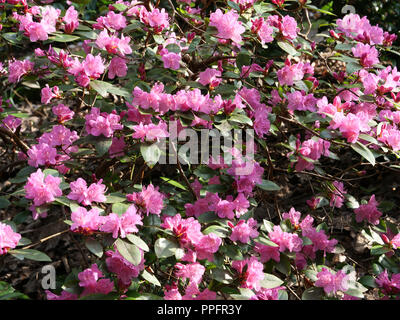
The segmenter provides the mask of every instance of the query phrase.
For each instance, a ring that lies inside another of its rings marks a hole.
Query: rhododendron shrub
[[[355,13],[349,14],[324,27],[325,37],[316,36],[310,20],[308,25],[298,18],[326,13],[305,1],[271,1],[239,0],[213,3],[201,1],[118,1],[106,6],[98,4],[97,11],[84,2],[1,1],[0,40],[0,153],[0,260],[29,264],[29,259],[45,264],[60,258],[45,243],[52,239],[63,239],[69,249],[63,252],[63,260],[73,249],[78,252],[67,271],[57,268],[57,288],[49,290],[39,287],[37,296],[48,300],[107,299],[154,299],[177,300],[236,299],[260,300],[315,299],[400,299],[400,231],[394,193],[399,186],[394,177],[399,172],[400,144],[400,75],[392,54],[397,52],[396,36]],[[58,231],[43,236],[37,229],[52,231],[55,224]],[[0,271],[0,281],[10,278]],[[359,238],[366,244],[360,253]]]

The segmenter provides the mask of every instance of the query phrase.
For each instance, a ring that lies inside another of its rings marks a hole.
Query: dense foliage
[[[68,245],[79,249],[80,259],[69,272],[57,267],[56,287],[40,288],[49,299],[250,299],[254,300],[317,299],[398,299],[400,295],[400,235],[395,194],[400,152],[400,73],[396,67],[396,30],[387,31],[355,12],[324,23],[314,23],[332,10],[305,0],[169,1],[70,1],[54,3],[50,1],[2,0],[1,5],[0,120],[0,281],[0,298],[29,298],[22,289],[13,287],[6,265],[12,261],[39,261],[43,267],[61,257],[46,251],[44,243],[60,236],[70,240]],[[58,223],[62,229],[38,239],[36,228]],[[353,248],[352,238],[364,239],[363,255]],[[65,265],[67,252],[61,254]]]

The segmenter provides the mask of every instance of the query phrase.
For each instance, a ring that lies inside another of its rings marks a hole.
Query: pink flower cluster
[[[118,283],[120,288],[128,288],[131,283],[133,278],[137,278],[139,274],[144,268],[144,264],[145,260],[143,251],[139,248],[141,255],[141,259],[140,263],[136,266],[128,261],[119,253],[117,249],[114,251],[110,250],[105,253],[107,257],[106,260],[106,264],[109,271],[114,273],[117,275]]]
[[[75,76],[75,81],[81,86],[86,88],[89,84],[91,79],[97,79],[104,73],[105,69],[103,60],[100,55],[94,56],[89,53],[81,63],[77,57],[71,63],[67,70],[69,73]]]
[[[240,21],[238,21],[239,15],[235,11],[231,10],[224,14],[219,8],[215,12],[210,14],[210,21],[209,25],[217,28],[218,32],[217,37],[224,39],[231,40],[237,45],[242,41],[241,35],[245,30]]]
[[[240,283],[241,287],[244,288],[254,289],[258,292],[261,288],[260,281],[264,279],[265,276],[263,271],[264,265],[258,261],[256,257],[252,257],[244,260],[236,260],[232,262],[232,267],[238,272],[238,276]],[[246,270],[244,271],[245,266]]]
[[[99,231],[108,233],[112,233],[113,238],[119,238],[117,237],[125,238],[127,234],[139,232],[138,231],[137,225],[143,225],[142,221],[142,217],[138,214],[135,206],[131,204],[123,215],[119,215],[115,213],[111,213],[106,216],[100,216],[98,208],[93,208],[88,211],[84,208],[80,207],[72,212],[71,217],[73,223],[71,226],[71,231],[87,235],[93,234],[95,231]]]
[[[79,178],[75,181],[70,183],[70,187],[71,191],[66,198],[73,200],[77,201],[77,202],[86,206],[90,205],[94,202],[103,202],[107,200],[104,194],[106,187],[102,182],[101,178],[97,183],[93,183],[87,188],[87,183],[83,178]]]
[[[277,71],[278,80],[281,85],[285,85],[292,86],[295,82],[303,79],[303,78],[306,74],[310,74],[310,75],[314,74],[314,68],[307,62],[308,63],[298,62],[300,63],[293,64],[288,60],[285,61],[285,66],[281,69]]]
[[[98,267],[97,264],[92,264],[91,268],[86,269],[80,273],[78,275],[79,282],[79,286],[84,288],[83,292],[81,293],[81,297],[86,296],[92,294],[107,294],[114,290],[114,283],[109,279],[107,279]]]
[[[14,61],[9,61],[9,65],[8,72],[9,72],[8,81],[11,83],[15,83],[19,82],[21,77],[32,72],[34,67],[34,63],[28,60],[22,60],[24,61],[18,60],[12,60]]]
[[[86,123],[85,124],[87,133],[94,136],[98,136],[102,135],[106,137],[110,137],[113,135],[114,131],[123,129],[123,125],[119,123],[120,119],[120,116],[114,113],[100,112],[99,108],[93,107],[90,113],[85,116]]]
[[[317,281],[315,282],[315,286],[322,287],[327,294],[331,293],[335,294],[338,290],[344,292],[348,290],[348,286],[349,276],[341,270],[335,273],[332,272],[326,268],[322,268],[322,270],[317,275]]]
[[[147,215],[152,214],[160,215],[162,210],[164,206],[163,201],[166,197],[157,190],[160,188],[154,186],[151,184],[146,187],[144,185],[141,192],[137,192],[127,195],[127,200],[135,203],[140,210]]]
[[[31,207],[33,214],[33,218],[36,219],[38,218],[38,214],[34,211],[37,206],[54,201],[56,197],[59,197],[63,194],[59,186],[62,180],[58,177],[50,175],[45,176],[41,169],[38,169],[37,171],[31,174],[28,178],[27,183],[24,187],[26,193],[25,198],[33,200],[33,207]]]
[[[201,226],[199,222],[191,217],[184,220],[179,213],[174,216],[166,216],[161,226],[166,229],[172,230],[176,238],[179,240],[181,247],[187,249],[183,258],[182,261],[194,262],[197,260],[207,259],[210,261],[214,261],[214,253],[217,252],[222,242],[221,238],[212,233],[205,235],[201,232]]]
[[[15,248],[18,244],[22,236],[18,233],[14,232],[10,225],[0,222],[0,256],[5,254],[11,249]]]
[[[327,141],[320,138],[312,138],[307,140],[300,144],[300,141],[298,141],[298,149],[297,151],[299,154],[298,160],[295,167],[296,171],[310,170],[314,170],[314,163],[302,157],[305,157],[315,161],[321,158],[322,155],[327,156],[331,155],[329,149],[331,143]]]
[[[366,16],[361,18],[358,14],[349,14],[340,19],[337,20],[338,29],[346,34],[345,35],[358,41],[371,45],[392,45],[393,41],[395,41],[397,37],[396,35],[392,35],[377,26],[372,26]]]
[[[363,204],[358,208],[354,209],[356,221],[359,223],[364,220],[365,220],[374,225],[375,225],[379,224],[379,219],[382,215],[382,212],[379,211],[377,207],[379,204],[375,199],[375,195],[373,194],[370,198],[367,204]]]

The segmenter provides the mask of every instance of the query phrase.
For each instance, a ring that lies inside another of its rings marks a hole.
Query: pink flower
[[[255,289],[256,291],[261,290],[260,281],[264,279],[263,264],[258,261],[256,257],[252,257],[248,259],[233,261],[232,266],[239,274],[239,278],[242,289],[243,288]],[[247,271],[243,272],[244,266],[247,266]]]
[[[321,270],[317,275],[317,281],[315,282],[315,286],[323,288],[326,294],[331,293],[337,293],[335,292],[340,291],[344,292],[348,290],[348,286],[349,276],[344,273],[344,272],[340,270],[335,274],[331,273],[327,268],[322,268],[322,272]]]
[[[378,52],[376,48],[367,44],[359,43],[358,43],[356,47],[351,49],[355,57],[359,57],[360,59],[360,63],[362,66],[367,68],[379,63],[378,54]]]
[[[108,53],[112,54],[116,54],[118,53],[124,56],[133,52],[129,44],[130,40],[131,40],[130,37],[124,37],[122,34],[120,39],[114,35],[109,36],[108,32],[105,28],[99,35],[96,40],[96,45],[101,49],[106,49]]]
[[[108,73],[108,78],[110,79],[114,79],[115,76],[121,77],[125,77],[127,74],[128,67],[127,67],[125,59],[118,57],[113,57],[109,66]]]
[[[281,17],[276,15],[272,15],[274,16],[269,16],[267,19],[268,24],[273,27],[278,28],[280,33],[284,38],[289,40],[293,40],[297,37],[297,33],[299,30],[299,28],[297,28],[297,23],[295,19],[290,16],[285,16]]]
[[[86,235],[90,235],[94,233],[93,232],[98,230],[103,221],[101,216],[99,216],[99,211],[96,207],[88,211],[83,207],[79,207],[71,213],[71,219],[73,223],[71,226],[71,231],[79,233]]]
[[[22,124],[22,120],[14,116],[10,115],[9,115],[3,119],[0,123],[0,127],[4,127],[13,132]]]
[[[258,236],[257,225],[257,221],[252,218],[251,217],[248,221],[242,220],[239,221],[236,226],[232,226],[232,233],[229,239],[233,241],[239,241],[243,243],[248,243],[250,240],[250,238],[254,238]]]
[[[143,7],[142,12],[141,21],[146,24],[153,28],[156,33],[160,33],[164,29],[169,27],[169,21],[168,14],[163,7],[160,12],[159,8],[154,9],[150,12],[149,12],[144,8]]]
[[[217,37],[224,39],[230,39],[236,44],[240,43],[242,40],[241,34],[246,31],[242,24],[238,19],[239,15],[235,11],[231,10],[224,14],[219,8],[215,12],[210,14],[210,21],[209,25],[217,28],[218,32]]]
[[[274,40],[273,35],[273,28],[261,17],[255,20],[252,20],[252,32],[257,33],[257,34],[260,39],[262,44],[269,43],[273,41]]]
[[[314,163],[310,162],[303,158],[304,157],[308,158],[315,161],[319,159],[322,155],[329,156],[330,152],[329,153],[330,142],[324,140],[319,138],[315,139],[311,138],[311,139],[304,141],[300,147],[299,146],[298,152],[302,157],[299,156],[295,169],[296,171],[309,170],[314,170]]]
[[[162,59],[164,64],[164,68],[169,68],[174,70],[178,70],[180,66],[181,56],[180,54],[172,52],[167,52],[162,55]]]
[[[86,127],[86,131],[90,134],[94,136],[98,136],[103,135],[106,137],[111,137],[115,130],[119,130],[123,129],[123,125],[119,123],[120,119],[119,115],[112,113],[111,114],[104,112],[100,113],[99,108],[93,107],[91,110],[90,114],[85,116],[86,121],[85,125]]]
[[[75,181],[70,183],[70,187],[71,191],[68,195],[67,198],[72,200],[76,200],[77,202],[82,204],[86,206],[92,204],[92,202],[102,202],[106,201],[106,197],[104,195],[105,190],[106,186],[100,182],[102,182],[101,178],[97,183],[93,183],[88,188],[85,179],[79,178]]]
[[[399,249],[400,247],[400,233],[398,234],[392,238],[392,240],[390,241],[392,245],[393,249]]]
[[[131,233],[135,233],[139,231],[136,225],[143,225],[141,216],[138,214],[136,209],[134,205],[131,205],[124,214],[120,216],[114,213],[109,214],[109,215],[104,217],[104,224],[99,229],[104,232],[112,233],[113,238],[119,238],[117,237],[125,238],[127,234]]]
[[[309,111],[314,112],[316,111],[316,107],[317,100],[312,93],[307,95],[306,96],[304,92],[296,91],[295,92],[287,94],[288,102],[288,109],[292,114],[294,110],[305,111]]]
[[[167,124],[163,121],[161,121],[156,125],[152,123],[145,125],[142,122],[137,125],[132,126],[133,130],[135,131],[132,135],[133,140],[134,139],[140,139],[142,142],[146,140],[152,142],[157,140],[158,141],[169,136],[169,134],[167,130]]]
[[[7,253],[9,249],[11,249],[15,248],[18,244],[22,236],[18,233],[14,232],[10,225],[0,222],[0,256],[5,254]]]
[[[125,17],[123,14],[119,13],[118,14],[113,11],[109,11],[105,19],[105,23],[107,27],[111,27],[113,29],[117,31],[122,29],[126,27],[127,26]]]
[[[333,185],[335,188],[331,195],[330,206],[332,207],[341,208],[343,204],[344,200],[344,194],[346,194],[347,193],[342,182],[335,181],[334,180]]]
[[[39,143],[38,145],[34,145],[29,149],[27,153],[29,158],[28,160],[28,164],[33,167],[37,167],[43,165],[55,165],[57,162],[57,149],[48,145],[49,144],[43,143]]]
[[[138,206],[148,215],[150,213],[160,215],[162,210],[164,206],[163,201],[165,197],[163,194],[158,191],[158,187],[155,187],[151,184],[146,187],[144,185],[141,192],[128,195],[127,197],[129,201],[133,201]]]
[[[381,288],[383,292],[387,295],[399,294],[400,292],[400,273],[396,274],[392,274],[391,279],[389,279],[389,276],[387,270],[384,270],[383,272],[379,274],[375,281],[377,285]]]
[[[59,177],[55,177],[48,174],[46,178],[40,168],[37,171],[31,174],[28,178],[27,184],[24,187],[26,194],[25,198],[34,200],[34,206],[39,206],[45,203],[48,203],[54,201],[55,197],[58,197],[62,195],[62,191],[59,187],[61,180]]]
[[[277,74],[279,82],[282,85],[289,85],[289,86],[293,85],[295,81],[297,81],[302,80],[304,76],[303,65],[302,63],[293,64],[293,66],[290,62],[286,62],[286,63],[285,67],[279,70],[278,70]]]
[[[218,217],[222,218],[233,219],[235,215],[234,212],[236,205],[232,202],[225,200],[221,200],[221,198],[217,204],[216,203],[216,207],[215,211],[218,216]]]
[[[78,299],[78,295],[63,290],[59,296],[58,296],[50,291],[45,289],[47,300],[76,300]]]
[[[360,131],[367,131],[370,127],[356,115],[352,113],[350,113],[345,116],[341,112],[337,112],[332,119],[330,127],[333,129],[339,128],[340,132],[341,132],[343,137],[346,138],[349,143],[353,143],[357,142]]]
[[[269,246],[262,244],[256,242],[254,249],[254,250],[260,254],[260,259],[262,263],[269,261],[271,259],[275,260],[276,262],[280,262],[280,257],[279,246],[273,247],[274,246]]]
[[[54,147],[58,146],[62,146],[63,151],[67,153],[72,152],[77,152],[78,150],[77,146],[72,146],[73,142],[79,139],[79,137],[76,131],[72,131],[62,125],[55,125],[50,132],[45,132],[38,140],[40,144],[44,143]]]
[[[92,54],[88,54],[83,62],[82,61],[82,66],[84,71],[88,77],[96,79],[100,77],[100,76],[104,71],[105,67],[104,66],[103,61],[100,55],[94,56]]]
[[[194,245],[198,243],[204,236],[201,232],[201,226],[199,222],[191,217],[184,220],[180,214],[176,214],[174,217],[168,216],[166,217],[161,225],[162,228],[171,230],[180,242],[181,246],[185,247],[189,247]]]
[[[109,271],[115,273],[119,281],[120,287],[126,288],[130,285],[133,278],[137,278],[142,270],[144,270],[144,255],[143,251],[139,249],[141,254],[141,259],[140,263],[136,266],[128,261],[119,253],[117,249],[114,251],[110,250],[105,253],[107,257],[106,260],[106,264]]]
[[[373,194],[370,198],[368,204],[363,204],[359,206],[361,207],[354,209],[354,210],[356,217],[356,221],[359,223],[364,220],[366,220],[370,223],[375,225],[379,224],[379,219],[382,215],[382,214],[378,209],[377,207],[379,203],[375,200],[375,195]]]
[[[33,71],[34,63],[27,60],[20,61],[20,60],[9,61],[9,74],[8,81],[11,83],[17,83],[23,75],[27,74]]]
[[[204,236],[200,238],[200,240],[196,243],[195,244],[195,248],[197,255],[198,260],[206,259],[213,262],[214,258],[213,254],[217,252],[219,248],[222,243],[222,240],[218,236],[213,233]]]
[[[209,84],[214,88],[218,86],[221,81],[222,80],[218,77],[221,77],[221,71],[215,69],[207,68],[207,69],[199,74],[199,83],[200,83],[205,86]]]
[[[309,227],[311,228],[304,228],[302,229],[302,233],[303,237],[305,237],[309,238],[312,242],[312,248],[313,252],[320,250],[331,253],[332,252],[333,252],[338,242],[336,239],[328,240],[328,236],[326,235],[324,230],[317,231],[315,228]]]
[[[183,279],[181,280],[189,279],[189,282],[192,282],[196,284],[200,284],[202,278],[206,268],[199,263],[186,264],[186,265],[180,263],[176,263],[175,267],[177,270],[175,273],[176,277]]]
[[[77,12],[73,6],[70,6],[67,10],[64,17],[63,16],[63,21],[65,24],[64,29],[67,34],[73,33],[74,31],[79,25],[78,17],[79,15],[78,10]]]
[[[211,291],[207,288],[205,289],[201,292],[199,289],[197,284],[193,282],[190,282],[185,291],[185,295],[182,298],[182,300],[215,300],[216,298],[216,293],[212,291]]]
[[[108,151],[110,155],[110,159],[111,158],[119,157],[124,155],[124,150],[126,146],[125,140],[123,136],[119,138],[115,137],[112,138],[112,143]]]
[[[114,286],[113,282],[109,279],[100,279],[105,277],[96,264],[92,264],[91,268],[86,269],[78,274],[79,284],[80,287],[84,287],[84,291],[82,292],[81,296],[86,296],[86,295],[99,293],[103,294],[107,294],[114,290]]]
[[[50,103],[51,99],[56,98],[60,98],[59,89],[57,86],[50,88],[48,84],[46,84],[46,85],[41,91],[41,102],[42,104],[46,104]]]
[[[286,288],[282,286],[280,287],[278,287],[270,289],[261,288],[260,290],[255,293],[257,294],[253,296],[249,299],[252,300],[278,300],[280,290],[285,290]]]
[[[287,249],[291,252],[297,252],[301,251],[303,242],[301,238],[296,234],[287,233],[282,231],[280,226],[274,226],[273,231],[269,232],[269,239],[279,245],[279,252],[283,252]]]
[[[52,108],[52,112],[57,116],[57,119],[59,123],[64,123],[64,122],[72,119],[75,113],[68,107],[62,104],[58,104],[60,105],[55,106]]]

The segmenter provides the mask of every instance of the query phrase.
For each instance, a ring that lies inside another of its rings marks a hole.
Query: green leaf
[[[110,195],[106,196],[106,200],[105,203],[117,203],[124,202],[126,200],[126,196],[121,193],[111,193]]]
[[[91,253],[95,254],[97,257],[101,258],[103,255],[103,248],[101,244],[97,241],[93,239],[89,238],[85,240],[85,245]]]
[[[2,209],[6,208],[11,204],[9,200],[4,197],[0,197],[0,209]]]
[[[294,47],[287,42],[282,41],[278,41],[278,46],[287,53],[292,56],[296,56],[299,55],[299,54]]]
[[[157,239],[154,246],[156,255],[159,258],[166,258],[174,255],[177,248],[178,250],[179,246],[176,242],[174,242],[169,240],[165,238],[161,238]]]
[[[153,275],[148,272],[149,271],[144,270],[141,276],[147,281],[157,286],[161,286],[161,285],[157,278]]]
[[[110,93],[128,98],[132,96],[131,95],[127,90],[120,88],[119,88],[110,83],[99,80],[94,80],[90,81],[90,87],[96,91],[103,97],[107,97],[108,93]]]
[[[141,144],[140,147],[141,154],[146,163],[150,165],[150,166],[154,166],[158,161],[161,155],[161,151],[156,143],[149,145],[145,144]]]
[[[367,275],[362,277],[357,281],[360,283],[365,286],[373,288],[376,288],[377,286],[376,282],[374,277],[369,275]]]
[[[280,260],[275,266],[276,269],[282,273],[286,275],[289,275],[291,271],[291,265],[289,260],[287,256],[283,254],[280,255]]]
[[[211,278],[216,280],[219,282],[226,284],[230,284],[233,280],[233,278],[231,274],[226,270],[219,268],[215,268],[211,270],[211,275],[210,273]]]
[[[252,120],[247,116],[243,114],[238,114],[232,113],[228,120],[231,121],[243,124],[248,124],[246,125],[252,126],[253,124]]]
[[[31,249],[13,249],[15,250],[10,250],[9,253],[21,260],[25,259],[24,258],[32,260],[37,261],[51,262],[52,261],[50,257],[44,253],[37,250]]]
[[[213,233],[219,237],[223,238],[227,237],[230,233],[230,230],[221,226],[215,225],[211,225],[213,226],[210,226],[203,231],[203,234],[207,235],[211,233]]]
[[[183,185],[180,183],[176,181],[165,177],[161,177],[161,179],[174,186],[183,190],[187,191],[187,188]]]
[[[166,45],[166,50],[167,48],[168,52],[179,53],[181,52],[181,48],[177,44],[173,43]]]
[[[51,40],[55,42],[63,42],[63,43],[67,42],[71,42],[82,39],[78,36],[76,36],[65,34],[56,34],[55,36],[49,37],[49,40]]]
[[[270,289],[275,288],[281,285],[284,281],[274,275],[266,273],[264,273],[264,279],[260,281],[260,286],[266,289]]]
[[[120,203],[114,203],[112,206],[112,213],[115,213],[121,216],[122,215],[126,212],[131,205],[132,204]]]
[[[261,184],[258,184],[257,186],[262,189],[268,191],[277,191],[281,189],[278,185],[271,181],[263,179]]]
[[[128,234],[127,237],[128,240],[132,243],[136,245],[136,246],[144,251],[148,252],[149,251],[149,247],[148,246],[141,238],[137,236],[132,234]]]
[[[357,72],[363,68],[359,63],[349,62],[346,65],[346,71],[348,74],[352,74],[356,72]]]
[[[371,151],[364,145],[357,141],[355,144],[351,144],[351,148],[358,153],[365,159],[374,166],[375,166],[375,158]]]
[[[376,245],[371,248],[371,255],[379,255],[384,254],[391,251],[391,249],[385,246],[380,245]]]
[[[142,259],[141,257],[141,253],[139,249],[136,245],[128,243],[120,239],[117,239],[116,244],[117,249],[122,256],[131,263],[136,266],[139,265]]]
[[[262,244],[267,246],[276,247],[280,246],[270,240],[262,236],[260,236],[256,238],[255,237],[254,241],[261,244]]]
[[[206,166],[199,166],[194,170],[194,174],[199,177],[206,180],[211,178],[215,176],[216,174],[215,170],[212,169]]]
[[[243,52],[239,52],[239,53],[237,56],[236,63],[239,70],[241,70],[243,66],[246,66],[250,65],[252,60],[250,54],[242,51]]]
[[[302,295],[302,300],[322,300],[323,295],[324,297],[324,292],[322,288],[316,287],[312,287],[305,290]]]

